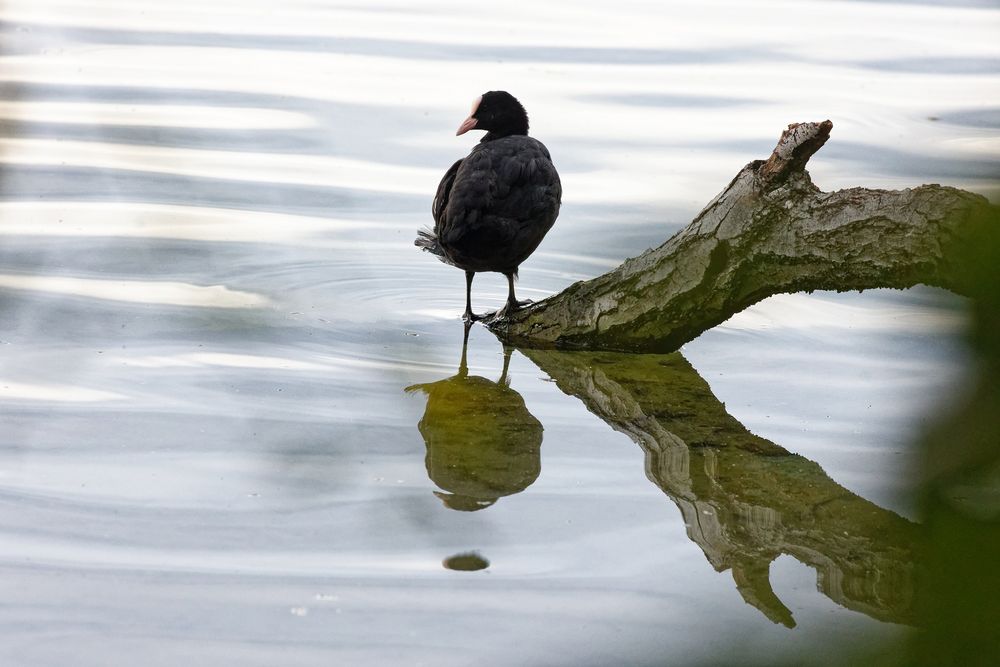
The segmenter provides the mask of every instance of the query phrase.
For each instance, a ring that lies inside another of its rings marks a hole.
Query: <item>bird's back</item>
[[[442,180],[434,200],[435,235],[446,261],[466,270],[512,272],[533,252],[553,224],[558,214],[561,198],[561,183],[548,151],[542,143],[528,136],[514,135],[476,145],[468,157],[455,163]]]

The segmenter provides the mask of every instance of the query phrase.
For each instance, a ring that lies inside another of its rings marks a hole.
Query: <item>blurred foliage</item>
[[[922,519],[926,541],[922,569],[924,573],[918,607],[921,632],[915,637],[910,658],[914,665],[994,665],[1000,663],[1000,209],[993,207],[980,213],[979,236],[959,249],[969,295],[972,300],[974,316],[969,338],[975,359],[966,391],[924,439]]]

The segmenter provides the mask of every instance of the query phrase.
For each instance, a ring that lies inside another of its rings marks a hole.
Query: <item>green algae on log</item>
[[[962,247],[975,243],[995,208],[979,195],[949,187],[928,185],[897,191],[855,188],[826,193],[815,186],[804,166],[828,138],[833,124],[829,122],[793,124],[785,131],[769,159],[750,162],[690,224],[661,245],[596,278],[574,284],[558,294],[531,305],[505,318],[487,317],[485,324],[505,341],[518,346],[641,352],[670,352],[751,305],[775,294],[817,290],[845,291],[878,288],[907,288],[921,283],[969,294],[968,278],[957,260]]]

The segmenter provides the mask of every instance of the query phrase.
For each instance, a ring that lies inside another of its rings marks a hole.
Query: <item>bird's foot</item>
[[[485,314],[476,314],[471,311],[472,310],[468,310],[463,314],[462,318],[465,323],[470,324],[484,319],[488,316]]]
[[[534,302],[530,300],[517,301],[519,300],[508,300],[503,308],[490,315],[490,320],[500,320],[509,318],[515,313],[525,307],[532,304]]]

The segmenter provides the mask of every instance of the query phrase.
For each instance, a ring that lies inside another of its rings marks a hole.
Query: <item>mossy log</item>
[[[805,166],[809,159],[828,139],[833,123],[827,122],[793,124],[783,133],[770,159],[750,162],[691,223],[660,246],[627,261],[607,274],[576,284],[509,317],[486,319],[486,325],[504,340],[517,346],[643,352],[669,352],[751,305],[774,294],[818,290],[858,290],[876,288],[906,288],[921,283],[945,288],[964,295],[969,292],[968,277],[957,260],[959,246],[974,243],[995,208],[983,197],[950,187],[928,185],[897,191],[856,188],[824,193],[812,183]]]

